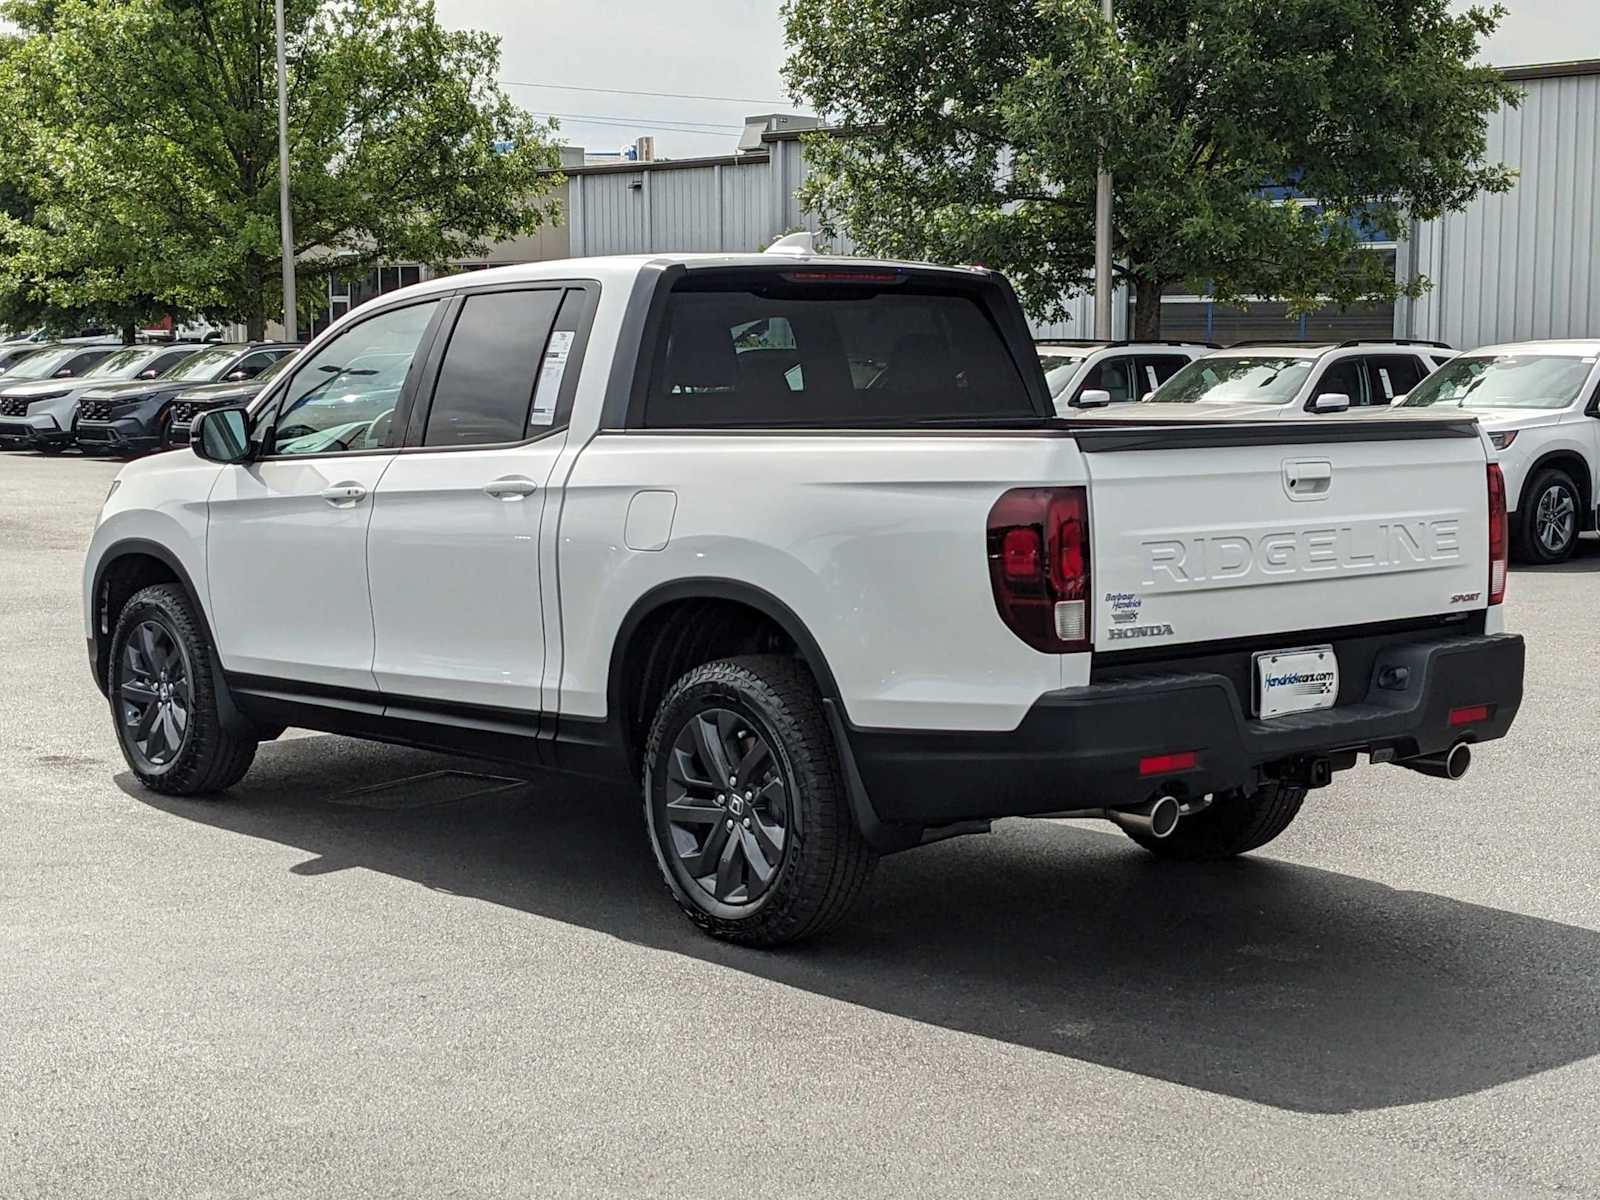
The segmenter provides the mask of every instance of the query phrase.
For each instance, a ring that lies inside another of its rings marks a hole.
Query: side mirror
[[[1111,394],[1107,391],[1102,389],[1090,389],[1082,392],[1074,403],[1076,407],[1085,408],[1093,408],[1109,406],[1112,402]]]
[[[152,368],[139,372],[138,379],[145,380],[151,380],[157,378],[158,374],[157,370]]]
[[[1328,392],[1317,395],[1312,403],[1311,411],[1317,413],[1338,412],[1348,410],[1351,406],[1351,400],[1348,394]]]
[[[243,381],[250,377],[249,372],[242,369],[238,369],[230,372],[224,378],[225,381]]]
[[[248,419],[244,409],[235,407],[205,410],[198,413],[192,418],[190,435],[191,447],[198,456],[209,461],[225,464],[234,464],[247,461],[251,454]]]
[[[1399,405],[1405,402],[1410,392],[1408,392],[1395,395],[1390,402],[1393,405]]]

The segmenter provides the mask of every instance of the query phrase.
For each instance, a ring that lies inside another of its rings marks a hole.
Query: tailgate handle
[[[1292,500],[1314,500],[1326,497],[1330,491],[1332,478],[1332,464],[1326,460],[1300,460],[1285,462],[1283,466],[1283,479],[1285,490]]]

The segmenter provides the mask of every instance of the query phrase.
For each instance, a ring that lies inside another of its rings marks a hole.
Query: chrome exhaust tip
[[[1444,753],[1400,760],[1399,765],[1429,776],[1454,781],[1463,778],[1470,768],[1472,756],[1469,743],[1460,740]]]
[[[1126,831],[1157,839],[1163,839],[1171,835],[1177,827],[1182,814],[1181,806],[1177,798],[1169,794],[1162,794],[1145,803],[1130,808],[1107,810],[1106,817]]]

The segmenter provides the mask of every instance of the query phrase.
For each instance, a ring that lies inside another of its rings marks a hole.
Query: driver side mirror
[[[191,425],[191,447],[198,456],[209,461],[225,464],[237,464],[248,460],[251,454],[248,417],[244,409],[235,407],[201,411],[193,417]]]
[[[1351,406],[1351,400],[1349,395],[1345,393],[1328,392],[1317,395],[1311,404],[1311,411],[1317,413],[1337,412],[1348,410]]]
[[[1086,408],[1093,408],[1109,406],[1112,402],[1111,394],[1107,391],[1102,389],[1091,389],[1081,392],[1075,403],[1075,407]]]
[[[243,369],[237,369],[228,373],[224,378],[225,381],[234,382],[247,380],[250,376],[250,372]]]

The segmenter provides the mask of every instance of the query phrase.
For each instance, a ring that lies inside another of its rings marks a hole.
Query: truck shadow
[[[991,836],[963,839],[885,860],[854,919],[825,940],[779,953],[750,951],[710,942],[680,918],[656,875],[632,793],[554,779],[515,783],[450,804],[412,807],[410,779],[429,772],[486,770],[461,760],[311,736],[264,746],[251,777],[221,803],[182,801],[145,792],[126,774],[117,782],[132,798],[172,816],[302,849],[313,857],[291,869],[304,878],[359,867],[706,961],[886,1013],[1289,1110],[1338,1114],[1465,1095],[1587,1058],[1600,1049],[1600,933],[1261,857],[1212,866],[1156,865],[1119,836],[1043,822],[1006,822]],[[370,786],[398,780],[393,807],[375,807]]]

